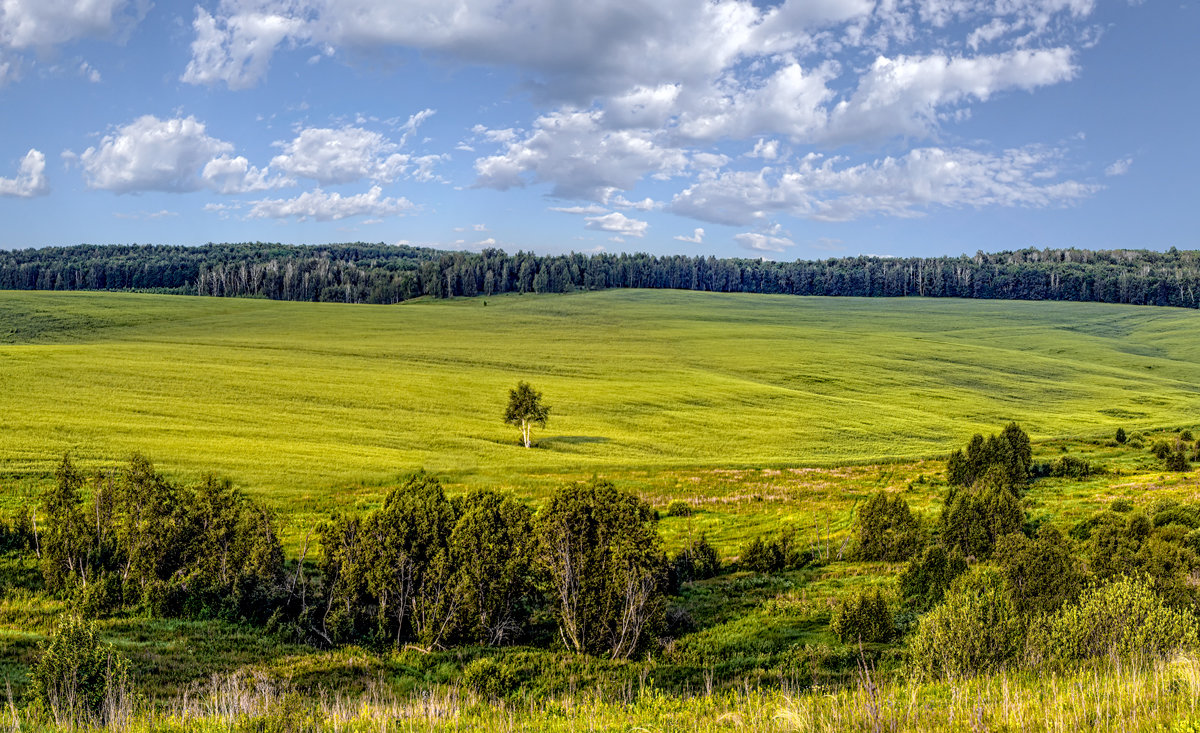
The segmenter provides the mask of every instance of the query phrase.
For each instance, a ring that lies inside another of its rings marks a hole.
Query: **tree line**
[[[511,255],[494,248],[472,253],[366,243],[318,246],[242,243],[194,247],[135,245],[86,245],[0,252],[0,289],[43,290],[129,290],[289,300],[391,304],[422,296],[439,298],[517,293],[553,293],[614,288],[643,288],[833,296],[888,297],[947,297],[993,299],[1085,301],[1200,308],[1200,251],[1033,249],[959,256],[894,258],[865,256],[788,262],[703,256],[598,253],[539,256],[525,251]]]

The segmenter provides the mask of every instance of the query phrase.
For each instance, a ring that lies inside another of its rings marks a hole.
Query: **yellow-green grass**
[[[1035,438],[1109,434],[1115,429],[1193,424],[1200,413],[1200,314],[1188,310],[1091,304],[902,299],[848,299],[618,290],[596,293],[419,302],[389,307],[104,293],[0,292],[0,475],[11,488],[43,481],[66,450],[86,465],[106,464],[140,450],[170,474],[188,480],[213,471],[292,512],[327,510],[332,501],[373,500],[396,476],[422,466],[459,484],[509,486],[534,499],[556,482],[596,474],[629,478],[686,475],[689,470],[786,468],[927,457],[943,454],[972,435],[1017,419]],[[538,448],[525,450],[501,417],[509,388],[522,378],[535,384],[552,408],[550,424],[535,433]]]

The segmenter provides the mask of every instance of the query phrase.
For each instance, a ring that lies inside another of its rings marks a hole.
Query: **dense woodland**
[[[522,251],[512,256],[494,248],[475,253],[362,243],[319,246],[243,243],[195,247],[119,245],[29,249],[0,252],[0,289],[43,290],[134,290],[305,301],[394,303],[422,296],[447,297],[535,292],[547,293],[614,288],[656,288],[807,295],[885,297],[908,296],[1083,301],[1200,308],[1200,251],[1034,249],[956,257],[908,258],[855,257],[789,262],[676,255],[610,254],[540,256]]]

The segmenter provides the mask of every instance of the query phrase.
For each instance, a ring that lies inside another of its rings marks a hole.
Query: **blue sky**
[[[1036,247],[1196,248],[1198,61],[1199,8],[1192,2],[1062,0],[790,0],[754,3],[725,0],[394,0],[230,0],[196,5],[136,0],[3,0],[0,11],[0,248],[91,243],[199,244],[210,241],[383,242],[470,249],[494,246],[513,252],[628,251],[803,259],[860,254],[930,255]]]

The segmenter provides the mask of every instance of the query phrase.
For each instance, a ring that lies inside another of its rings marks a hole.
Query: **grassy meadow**
[[[830,562],[773,574],[733,572],[686,585],[672,604],[691,624],[650,658],[617,663],[540,648],[365,651],[354,647],[323,652],[242,624],[117,616],[98,622],[103,636],[132,660],[139,693],[161,703],[129,726],[132,730],[228,730],[257,716],[323,721],[268,729],[415,730],[1070,730],[1100,728],[1151,730],[1197,716],[1200,666],[1192,657],[1142,667],[1078,669],[1045,680],[1025,673],[963,681],[905,679],[894,648],[869,649],[882,665],[873,679],[859,666],[862,651],[840,643],[828,627],[838,600],[871,585],[894,597],[899,564],[840,559],[859,503],[880,490],[902,493],[914,510],[932,520],[946,492],[944,454],[1016,419],[1033,436],[1036,462],[1072,455],[1109,469],[1090,479],[1043,478],[1033,483],[1024,499],[1029,518],[1066,527],[1122,497],[1143,508],[1162,498],[1200,502],[1200,470],[1168,474],[1147,450],[1109,440],[1119,425],[1149,444],[1200,423],[1200,312],[1097,304],[898,299],[850,299],[615,290],[562,296],[513,296],[370,306],[108,293],[0,292],[0,509],[11,510],[44,487],[65,450],[85,469],[120,464],[131,451],[143,452],[172,478],[190,482],[211,471],[277,507],[292,560],[308,528],[335,508],[371,505],[402,475],[420,466],[440,475],[454,492],[480,485],[507,489],[535,503],[561,483],[599,474],[663,510],[658,528],[671,552],[704,533],[728,560],[749,540],[789,527]],[[21,697],[36,648],[69,604],[43,594],[35,561],[6,557],[0,576],[20,581],[0,593],[0,674]],[[522,378],[544,392],[552,417],[527,451],[501,419],[509,388]],[[516,673],[520,690],[503,701],[483,701],[460,684],[465,664],[495,653]],[[677,500],[690,505],[687,517],[665,511]]]
[[[732,469],[838,465],[940,456],[972,434],[1016,419],[1036,439],[1107,434],[1119,424],[1131,430],[1192,423],[1200,412],[1200,314],[1189,310],[1090,304],[901,299],[852,299],[615,290],[596,293],[417,302],[393,307],[106,293],[2,292],[0,300],[0,475],[17,482],[44,477],[66,450],[86,466],[141,451],[172,475],[191,478],[212,471],[285,506],[304,505],[337,490],[385,483],[420,466],[462,483],[536,485],[559,477],[688,468]],[[500,419],[509,389],[521,378],[533,383],[553,408],[547,429],[536,431],[537,450],[524,450]]]

